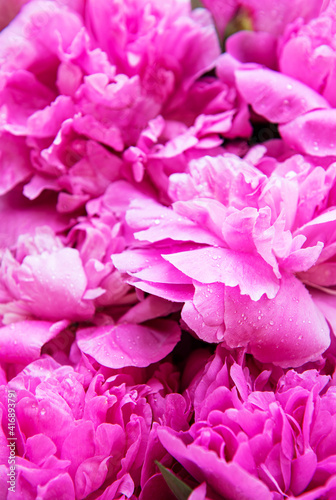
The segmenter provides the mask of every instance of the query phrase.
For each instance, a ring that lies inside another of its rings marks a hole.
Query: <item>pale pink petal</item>
[[[336,109],[316,109],[307,113],[297,117],[291,122],[284,124],[279,127],[279,131],[284,140],[293,148],[297,150],[317,157],[332,156],[336,156],[336,143],[335,139],[336,127]]]
[[[178,269],[193,279],[203,283],[209,283],[220,282],[230,287],[234,287],[238,285],[243,295],[247,294],[254,300],[259,300],[264,293],[270,298],[274,298],[279,288],[278,280],[275,276],[272,269],[260,256],[231,250],[223,248],[210,247],[167,255],[162,255],[166,260],[171,263]]]
[[[21,267],[17,270],[16,274],[23,296],[28,297],[29,303],[29,308],[33,314],[41,318],[54,320],[59,319],[85,318],[90,317],[93,313],[93,305],[89,303],[85,303],[82,298],[86,290],[87,280],[78,251],[71,248],[63,248],[56,252],[52,253],[44,252],[40,255],[29,255],[24,259]]]

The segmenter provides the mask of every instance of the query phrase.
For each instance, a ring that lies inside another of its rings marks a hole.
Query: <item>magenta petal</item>
[[[271,299],[275,296],[279,288],[278,280],[275,276],[271,267],[259,256],[223,248],[208,247],[199,249],[167,255],[163,255],[163,257],[188,276],[202,283],[211,283],[220,282],[230,287],[234,287],[238,285],[243,295],[247,294],[254,300],[259,300],[264,293]]]
[[[54,323],[43,321],[20,321],[22,322],[13,323],[7,326],[0,328],[0,361],[7,363],[22,363],[27,364],[40,357],[40,351],[42,346],[49,340],[53,338],[67,326],[66,320]]]
[[[196,333],[199,338],[207,342],[214,343],[220,342],[223,338],[223,328],[217,325],[210,325],[206,324],[203,317],[197,310],[193,302],[194,301],[186,301],[183,307],[182,312],[182,318],[188,326],[190,328]]]
[[[285,123],[290,121],[311,110],[322,108],[326,109],[330,107],[327,101],[320,95],[309,87],[286,75],[267,69],[262,69],[243,70],[239,70],[235,72],[237,84],[239,90],[247,102],[252,105],[253,109],[262,116],[275,123]],[[299,135],[298,133],[294,134],[301,137],[301,130]]]
[[[321,157],[331,155],[336,156],[336,142],[335,138],[336,132],[336,109],[317,109],[298,117],[292,121],[279,127],[279,131],[284,140],[292,147],[297,150],[311,155]]]
[[[26,444],[26,458],[29,458],[30,461],[38,465],[42,465],[49,457],[53,455],[57,452],[57,448],[51,439],[47,436],[43,434],[36,434],[33,436],[28,438]]]
[[[166,482],[161,474],[155,474],[149,478],[146,482],[140,493],[139,500],[152,500],[159,496],[160,500],[176,500],[175,496],[168,487]]]
[[[137,304],[128,310],[119,320],[120,323],[136,323],[138,324],[156,318],[168,316],[170,314],[179,310],[180,309],[180,305],[170,301],[165,300],[159,297],[153,296],[155,295],[150,295],[142,301]]]
[[[282,367],[299,366],[306,362],[316,360],[328,347],[330,343],[330,337],[329,328],[322,314],[315,305],[311,296],[301,282],[294,277],[284,275],[281,280],[279,292],[274,299],[270,300],[264,297],[255,303],[246,296],[242,296],[237,289],[226,288],[225,309],[224,317],[226,328],[224,338],[230,347],[248,346],[251,353],[259,360],[263,362],[271,362]]]
[[[318,308],[323,314],[329,323],[332,329],[335,336],[336,336],[336,296],[326,293],[325,293],[312,289],[311,294],[315,304]]]
[[[52,500],[56,499],[69,500],[75,500],[75,492],[73,482],[68,474],[64,473],[52,479],[46,484],[42,486],[37,487],[37,498],[45,500]]]
[[[77,340],[79,348],[85,353],[90,355],[97,361],[103,365],[113,368],[120,368],[128,366],[134,366],[145,367],[162,359],[170,353],[180,339],[180,329],[175,322],[166,320],[157,320],[152,323],[153,327],[131,324],[110,325],[94,328],[90,328],[79,330],[77,334]]]
[[[315,472],[317,464],[317,458],[315,453],[311,450],[307,450],[305,454],[294,459],[292,463],[292,478],[290,488],[293,493],[297,496],[298,494],[302,493],[309,484]]]
[[[230,36],[226,42],[226,49],[228,53],[243,63],[251,62],[255,62],[273,69],[277,66],[276,51],[277,41],[274,35],[270,33],[242,30]]]
[[[198,487],[194,489],[190,496],[189,495],[188,500],[207,500],[206,494],[207,490],[206,484],[204,481],[203,483],[198,486]]]
[[[132,285],[147,293],[155,295],[174,302],[184,302],[192,299],[194,293],[194,289],[193,285],[185,284],[166,284],[151,282],[143,282],[136,279],[129,279],[127,282]]]
[[[10,247],[14,245],[20,235],[27,234],[33,235],[38,226],[44,226],[48,225],[55,233],[63,231],[68,225],[68,221],[65,217],[61,216],[53,209],[49,194],[48,199],[49,203],[41,202],[30,202],[25,197],[21,196],[14,192],[0,198],[0,210],[1,214],[0,225],[0,247]],[[0,179],[3,180],[1,172]]]
[[[0,137],[0,196],[8,192],[18,184],[21,182],[26,181],[33,171],[31,165],[29,157],[29,150],[26,145],[24,139],[20,137],[16,137],[10,134],[2,133]]]
[[[240,500],[243,498],[247,500],[270,500],[274,497],[264,483],[247,472],[234,462],[228,463],[218,457],[215,452],[194,444],[186,446],[178,436],[171,430],[167,428],[159,428],[157,433],[162,444],[173,457],[180,462],[187,471],[200,482],[206,481],[216,492],[231,500]]]
[[[113,255],[112,258],[114,264],[120,272],[126,272],[137,278],[147,281],[162,283],[190,284],[191,280],[163,258],[158,250],[154,249],[135,249]]]

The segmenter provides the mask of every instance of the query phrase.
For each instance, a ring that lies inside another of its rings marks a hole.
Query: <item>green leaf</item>
[[[157,461],[155,462],[168,486],[172,492],[178,500],[187,500],[192,492],[193,490],[185,483],[176,476],[172,472]]]

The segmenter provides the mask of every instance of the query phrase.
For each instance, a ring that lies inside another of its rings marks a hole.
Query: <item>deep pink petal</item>
[[[73,482],[70,477],[68,473],[64,473],[52,479],[46,484],[42,486],[37,486],[37,498],[40,498],[44,500],[53,500],[56,498],[64,500],[75,500],[75,491]]]
[[[161,442],[172,456],[181,463],[186,470],[200,482],[206,481],[216,492],[231,500],[240,500],[244,498],[247,500],[254,500],[257,498],[261,500],[270,500],[273,498],[271,493],[263,482],[250,474],[238,465],[232,462],[228,463],[221,459],[211,450],[204,449],[203,447],[193,444],[186,446],[178,436],[169,429],[162,428],[158,430],[158,435]]]

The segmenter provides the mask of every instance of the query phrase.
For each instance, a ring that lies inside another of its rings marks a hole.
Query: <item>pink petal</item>
[[[279,288],[278,280],[275,276],[272,269],[260,256],[222,248],[207,247],[195,250],[177,253],[162,256],[169,262],[190,277],[202,283],[209,283],[220,282],[230,287],[234,287],[238,285],[243,295],[247,294],[254,300],[259,300],[264,293],[271,299],[275,296]]]
[[[67,321],[61,321],[54,323],[43,321],[20,321],[22,322],[13,323],[7,326],[0,328],[0,361],[7,363],[22,363],[27,364],[34,360],[39,358],[41,353],[41,347],[49,340],[53,338],[67,326]]]
[[[154,248],[148,249],[138,249],[126,251],[112,256],[112,260],[114,264],[120,272],[126,272],[137,278],[147,281],[171,284],[169,283],[183,284],[187,284],[191,283],[191,279],[186,276],[174,267],[162,257],[159,251]]]
[[[149,282],[144,282],[139,280],[135,278],[132,278],[127,280],[128,283],[143,291],[157,296],[162,298],[176,302],[184,302],[192,299],[194,293],[194,289],[193,285],[189,284],[172,284]]]
[[[35,202],[31,202],[14,191],[6,196],[0,197],[0,210],[2,216],[0,220],[0,248],[11,247],[16,243],[19,236],[25,234],[34,234],[37,227],[47,225],[56,233],[64,231],[68,226],[69,223],[67,218],[58,214],[53,208],[52,203],[52,196],[48,193],[48,201],[42,199]]]
[[[28,438],[26,444],[26,456],[29,460],[37,465],[43,465],[47,458],[53,455],[57,452],[57,448],[51,439],[43,434],[37,434]]]
[[[231,348],[242,346],[248,346],[251,353],[259,360],[263,362],[271,362],[282,367],[299,366],[309,361],[317,360],[322,353],[328,348],[330,341],[329,328],[322,314],[315,305],[312,298],[302,283],[292,275],[283,275],[280,284],[280,288],[275,298],[270,300],[263,296],[258,302],[253,302],[249,297],[241,295],[237,289],[226,288],[225,309],[224,317],[226,328],[224,339]]]
[[[51,480],[43,486],[38,485],[37,490],[37,498],[40,498],[44,500],[52,500],[56,499],[69,500],[75,500],[75,494],[74,485],[68,473],[64,473],[59,475]]]
[[[17,272],[17,276],[23,296],[28,297],[29,303],[29,309],[38,317],[51,320],[64,319],[87,318],[93,314],[93,304],[82,302],[82,298],[86,290],[87,280],[78,251],[71,248],[63,248],[56,252],[52,253],[43,252],[41,255],[30,255],[25,258],[21,267]]]
[[[29,151],[23,139],[7,133],[2,133],[0,136],[0,195],[3,195],[11,190],[20,183],[27,180],[31,176],[33,172],[30,161],[29,155]]]
[[[256,112],[270,121],[276,123],[285,123],[290,121],[309,111],[321,108],[325,108],[327,113],[331,111],[328,102],[321,96],[307,86],[290,77],[268,69],[251,69],[249,70],[238,70],[235,72],[238,88],[246,101],[250,104]],[[295,136],[301,136],[301,132]]]
[[[182,312],[182,320],[195,332],[198,337],[206,342],[217,343],[223,340],[223,327],[216,325],[206,324],[203,317],[197,310],[193,302],[194,301],[186,301],[183,307]]]
[[[321,292],[318,290],[312,289],[311,294],[314,302],[317,307],[323,314],[327,320],[331,327],[335,336],[336,336],[336,296],[331,294]]]
[[[269,67],[271,69],[276,69],[277,64],[276,51],[276,44],[277,40],[273,34],[265,32],[247,31],[242,30],[230,36],[226,42],[226,51],[235,58],[244,63],[253,62]]]
[[[101,364],[113,368],[120,368],[128,366],[134,366],[145,367],[153,363],[162,359],[171,352],[179,340],[180,336],[180,330],[178,326],[175,322],[166,320],[154,320],[153,327],[131,324],[108,325],[102,327],[82,329],[77,332],[77,342],[79,347],[84,353],[88,354]]]
[[[27,135],[38,137],[51,137],[56,135],[64,121],[73,116],[75,112],[75,107],[70,97],[60,95],[50,105],[41,110],[37,111],[28,118],[27,125]]]
[[[247,472],[234,462],[228,463],[218,457],[215,452],[194,444],[186,446],[174,431],[166,428],[158,428],[158,435],[161,442],[170,454],[194,477],[200,482],[206,481],[213,489],[224,497],[234,500],[240,500],[243,498],[247,500],[271,500],[273,496],[264,483]]]
[[[316,469],[317,463],[317,458],[315,453],[311,450],[307,450],[304,455],[300,455],[292,461],[292,477],[291,481],[290,488],[294,495],[296,496],[303,492],[308,486],[312,479]]]
[[[162,299],[162,298],[151,295],[128,310],[119,320],[120,323],[137,323],[137,324],[156,318],[168,316],[170,314],[179,310],[181,305]]]
[[[336,109],[316,109],[298,117],[290,122],[280,126],[279,131],[284,140],[293,148],[301,152],[320,157],[327,156],[336,156],[336,143],[335,139],[336,129]],[[323,108],[326,106],[319,106]]]

